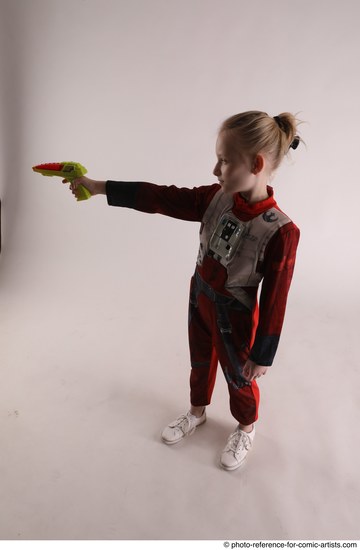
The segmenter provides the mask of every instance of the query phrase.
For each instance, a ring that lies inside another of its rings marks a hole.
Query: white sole
[[[241,467],[246,462],[247,456],[240,462],[240,463],[232,467],[229,467],[222,464],[221,459],[219,462],[219,466],[220,464],[221,468],[227,471],[233,471]]]

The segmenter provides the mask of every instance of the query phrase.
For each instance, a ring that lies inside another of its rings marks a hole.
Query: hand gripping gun
[[[32,167],[33,171],[40,173],[45,176],[58,176],[67,179],[71,183],[75,179],[80,177],[87,173],[87,169],[79,163],[70,161],[69,162],[53,163],[48,163],[37,165]],[[79,184],[78,191],[77,201],[85,200],[90,198],[92,196],[88,189],[83,186]]]

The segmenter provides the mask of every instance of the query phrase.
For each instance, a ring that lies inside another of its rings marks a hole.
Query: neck
[[[265,188],[257,189],[254,188],[250,190],[245,192],[241,192],[240,195],[250,204],[256,203],[266,199],[270,196],[269,195],[267,191],[266,185],[265,184]]]

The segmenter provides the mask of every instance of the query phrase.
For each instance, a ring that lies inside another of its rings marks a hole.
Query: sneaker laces
[[[252,442],[250,436],[246,433],[238,429],[234,433],[229,436],[228,442],[225,449],[225,452],[229,451],[233,452],[235,456],[242,448],[247,451],[251,448]]]
[[[171,424],[168,426],[172,428],[177,428],[181,430],[184,434],[185,435],[189,435],[195,430],[196,426],[197,425],[191,426],[190,414],[191,414],[189,411],[188,413],[180,416]]]

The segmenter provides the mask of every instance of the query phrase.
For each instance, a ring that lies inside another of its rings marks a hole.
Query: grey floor
[[[192,436],[172,448],[161,443],[160,430],[188,407],[188,370],[185,307],[168,309],[167,299],[139,288],[141,308],[132,300],[121,309],[111,290],[115,280],[110,279],[108,289],[94,291],[85,281],[79,286],[76,269],[60,276],[56,266],[29,266],[25,276],[20,268],[3,274],[1,293],[2,351],[0,396],[1,472],[0,499],[0,539],[359,539],[359,475],[358,404],[359,370],[353,358],[358,335],[356,323],[351,325],[352,305],[345,303],[343,312],[320,302],[312,309],[293,292],[275,365],[259,383],[261,394],[260,414],[254,446],[244,467],[234,472],[224,472],[218,465],[219,454],[236,423],[229,413],[226,383],[219,369],[212,405],[207,408],[208,421]]]

